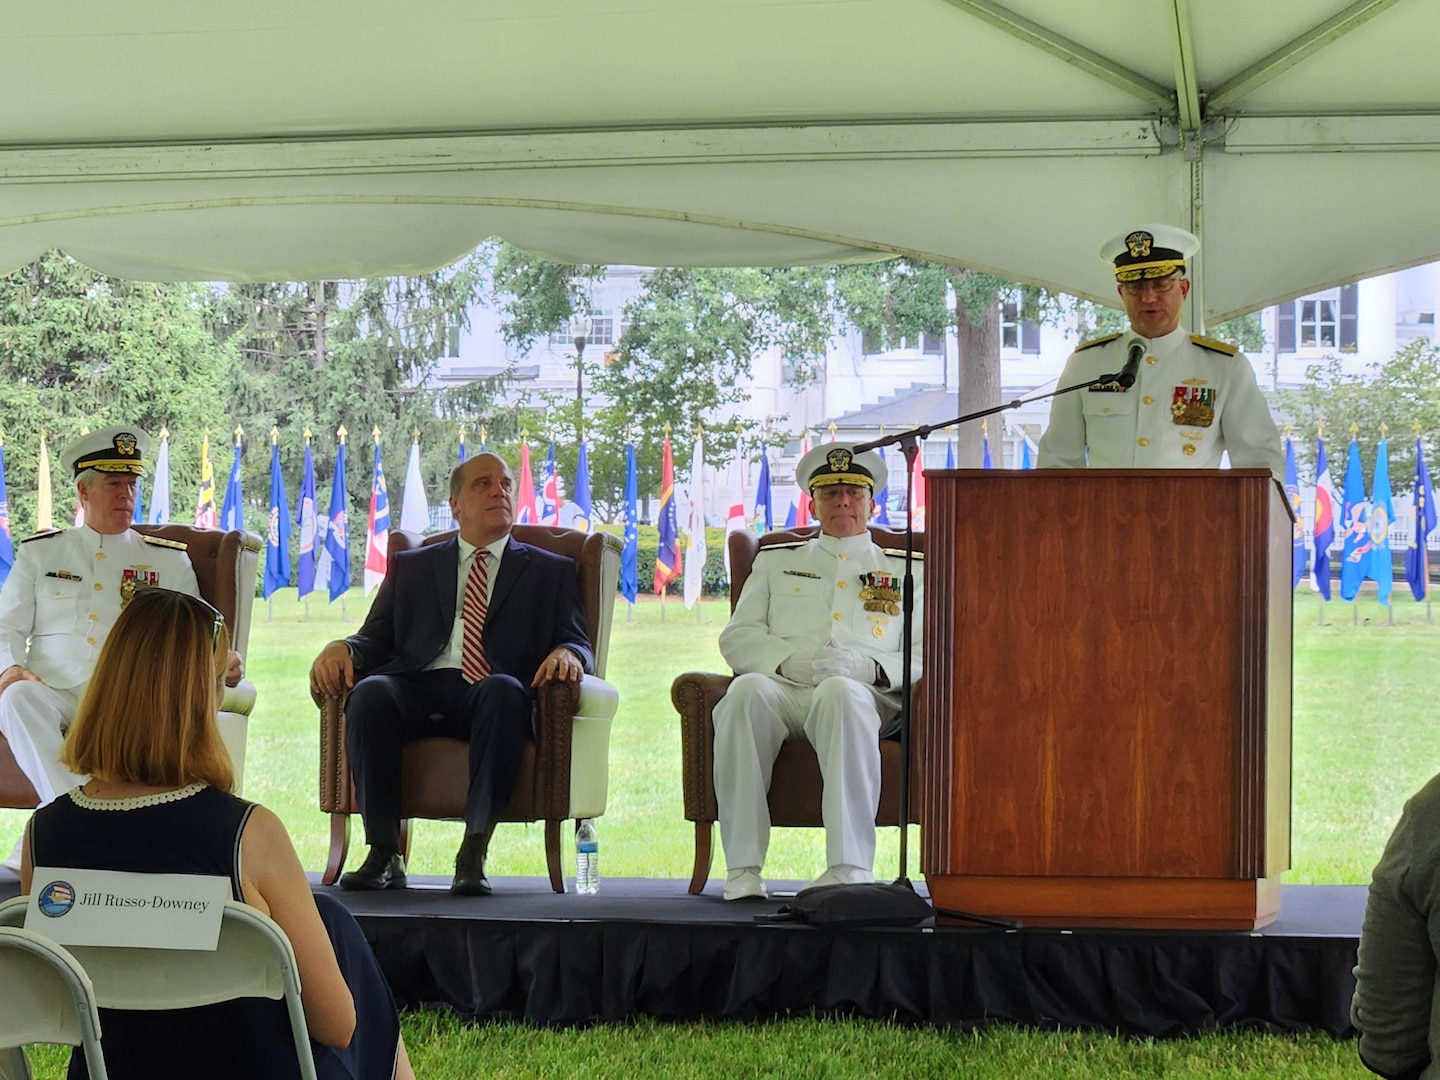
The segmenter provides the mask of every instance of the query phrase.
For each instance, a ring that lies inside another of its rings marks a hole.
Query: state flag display
[[[1405,578],[1416,601],[1423,601],[1428,594],[1429,571],[1428,566],[1428,536],[1436,527],[1437,517],[1428,469],[1424,456],[1422,440],[1416,435],[1416,466],[1413,488],[1410,540],[1406,554]],[[0,475],[0,484],[4,476]]]
[[[1034,468],[1029,439],[1022,435],[1022,445],[1020,469],[1027,470]]]
[[[570,527],[587,533],[592,529],[593,513],[588,461],[587,444],[582,440],[579,445],[577,456],[577,464],[573,503],[575,510]]]
[[[771,531],[773,527],[772,489],[767,448],[762,447],[761,462],[753,515],[755,530],[760,533]]]
[[[1327,602],[1331,597],[1330,549],[1334,541],[1334,522],[1333,509],[1335,502],[1323,436],[1318,436],[1317,443],[1316,484],[1314,498],[1312,539],[1314,554],[1312,566],[1312,586]]]
[[[383,581],[388,565],[388,533],[390,526],[390,515],[387,489],[383,471],[378,429],[373,433],[374,445],[373,478],[368,517],[366,551],[364,567],[363,592],[367,596]]]
[[[522,442],[520,472],[517,484],[516,501],[516,524],[539,524],[536,500],[536,491],[532,476],[529,447],[528,442]]]
[[[926,499],[925,479],[922,458],[924,454],[917,454],[914,460],[912,472],[912,500],[908,512],[914,531],[925,531]]]
[[[236,431],[232,467],[228,478],[220,520],[220,527],[226,530],[241,530],[245,529],[243,500],[241,492],[242,431],[237,427]]]
[[[675,504],[674,471],[670,438],[667,433],[664,438],[662,456],[661,494],[658,518],[658,544],[653,589],[657,595],[663,594],[666,585],[683,572],[683,558],[680,551],[679,542],[678,515]]]
[[[703,589],[703,571],[706,560],[706,545],[704,527],[704,487],[702,437],[697,433],[694,445],[690,475],[689,506],[687,520],[687,545],[684,570],[684,604],[687,609],[693,607],[700,597]]]
[[[1388,471],[1388,439],[1382,438],[1377,446],[1377,456],[1370,505],[1369,527],[1371,547],[1366,576],[1376,581],[1378,598],[1382,605],[1389,606],[1393,587],[1393,564],[1390,544],[1389,529],[1394,519],[1392,492]]]
[[[324,524],[321,528],[323,548],[317,575],[328,584],[328,594],[331,602],[343,596],[351,584],[351,568],[348,545],[348,499],[346,481],[346,450],[343,426],[340,431],[329,509]]]
[[[149,520],[149,524],[164,524],[170,521],[171,478],[169,454],[169,428],[161,427],[155,474],[152,486]]]
[[[202,438],[200,462],[201,473],[195,518],[195,526],[202,528],[215,528],[217,524],[214,487],[214,476],[210,461],[209,451],[208,428]]]
[[[268,599],[275,591],[288,585],[291,571],[289,546],[290,526],[289,510],[285,494],[278,445],[278,433],[272,431],[272,454],[270,478],[271,485],[269,515],[267,532],[265,565],[262,586],[262,597]]]
[[[539,523],[558,528],[560,522],[559,515],[561,502],[555,456],[555,448],[552,440],[550,444],[540,492]]]
[[[1358,594],[1361,583],[1367,575],[1371,545],[1369,525],[1370,505],[1365,495],[1358,441],[1353,438],[1350,443],[1344,480],[1341,525],[1343,536],[1341,573],[1341,595],[1343,600],[1352,601]]]
[[[429,509],[422,474],[417,432],[412,435],[412,443],[409,454],[402,500],[400,527],[405,530],[424,534],[430,527]]]
[[[3,437],[0,437],[0,587],[4,584],[13,566],[14,555],[5,471],[5,463]]]
[[[466,429],[462,424],[459,434],[458,463],[463,463],[467,460],[466,437]],[[482,453],[484,448],[482,444]]]
[[[317,547],[323,546],[323,538],[319,538],[316,499],[316,484],[310,432],[305,432],[305,447],[302,480],[295,513],[295,522],[299,528],[299,555],[297,573],[297,597],[302,600],[314,590],[317,573]]]
[[[625,494],[623,544],[619,585],[621,593],[629,603],[635,604],[638,594],[638,468],[634,444],[627,442],[626,451],[627,464]]]
[[[37,498],[36,527],[37,531],[53,529],[52,482],[48,448],[45,433],[41,431],[39,458],[37,470]]]
[[[1307,561],[1307,551],[1305,543],[1302,510],[1295,447],[1290,437],[1286,434],[1285,442],[1286,467],[1284,489],[1291,506],[1294,517],[1292,541],[1292,589],[1299,584],[1305,573]]]
[[[811,498],[809,492],[800,488],[797,479],[797,488],[798,494],[796,515],[793,523],[794,527],[804,527],[809,525],[811,516]],[[800,457],[802,460],[809,451],[808,437],[802,439]]]
[[[723,551],[723,563],[727,580],[730,574],[730,563],[728,538],[731,533],[746,531],[748,526],[744,495],[744,486],[745,466],[738,439],[730,471],[730,484],[731,492],[726,521],[726,540]]]
[[[143,482],[143,477],[137,476],[136,481],[135,504],[132,516],[132,524],[143,524],[145,520],[143,491],[144,487]]]

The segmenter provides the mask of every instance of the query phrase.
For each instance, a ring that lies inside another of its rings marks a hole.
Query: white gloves
[[[852,678],[866,685],[874,685],[876,681],[876,664],[872,659],[857,652],[825,646],[818,648],[798,651],[781,663],[779,673],[785,678],[804,686],[815,686],[826,677],[841,676]]]
[[[821,678],[833,676],[842,676],[850,678],[867,685],[873,685],[876,680],[876,666],[875,661],[852,650],[831,649],[828,656],[814,662],[813,667],[817,685]]]
[[[816,675],[816,664],[831,655],[835,651],[827,646],[797,651],[780,664],[779,671],[784,678],[804,686],[815,686],[823,676]]]

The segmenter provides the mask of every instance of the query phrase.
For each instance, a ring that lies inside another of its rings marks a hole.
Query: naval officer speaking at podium
[[[1053,397],[1049,424],[1039,443],[1038,466],[1047,468],[1218,468],[1225,452],[1234,468],[1268,468],[1278,480],[1284,476],[1284,458],[1278,431],[1247,358],[1235,346],[1187,332],[1180,324],[1181,309],[1190,291],[1186,262],[1199,250],[1199,239],[1182,229],[1152,224],[1118,235],[1101,248],[1101,257],[1112,264],[1131,330],[1082,343],[1069,358],[1058,384],[1061,389],[1119,374],[1099,387]]]

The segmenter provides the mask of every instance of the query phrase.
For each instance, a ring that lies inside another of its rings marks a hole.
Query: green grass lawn
[[[665,1025],[649,1022],[571,1032],[539,1032],[517,1025],[462,1026],[445,1016],[414,1012],[405,1018],[421,1076],[752,1076],[817,1077],[875,1075],[1312,1077],[1362,1076],[1351,1046],[1322,1038],[1293,1039],[1244,1034],[1162,1043],[1090,1035],[1022,1033],[1005,1029],[977,1034],[895,1028],[884,1024],[795,1020],[759,1026]],[[1365,883],[1405,798],[1440,768],[1440,745],[1432,716],[1440,680],[1440,624],[1426,623],[1425,609],[1397,590],[1393,626],[1374,598],[1325,604],[1326,625],[1317,625],[1320,603],[1307,588],[1296,593],[1293,868],[1286,881]],[[672,676],[685,669],[723,670],[715,640],[727,612],[723,602],[702,602],[698,616],[672,600],[664,606],[646,598],[628,621],[624,602],[617,607],[608,675],[622,696],[611,744],[609,809],[599,825],[605,875],[689,877],[693,829],[683,818],[678,721],[668,698]],[[352,591],[343,624],[339,607],[311,597],[309,618],[289,591],[276,594],[273,621],[258,600],[247,667],[260,695],[251,725],[244,795],[272,807],[287,823],[305,865],[318,870],[324,865],[328,822],[317,808],[318,717],[306,691],[309,662],[324,642],[355,629],[369,603]],[[503,824],[492,845],[492,875],[542,875],[545,871],[541,828]],[[823,870],[823,839],[818,830],[777,830],[766,870],[773,877],[805,879]],[[417,826],[411,869],[420,874],[448,874],[461,836],[459,824],[421,821]],[[898,833],[884,829],[876,867],[894,868]],[[26,815],[0,810],[0,844],[18,832]],[[918,848],[912,836],[911,871],[917,873]]]

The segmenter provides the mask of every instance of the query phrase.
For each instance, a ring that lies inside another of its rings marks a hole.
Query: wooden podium
[[[1272,921],[1279,906],[1279,873],[1288,868],[1291,752],[1292,519],[1284,495],[1266,470],[968,470],[929,472],[924,611],[925,700],[917,734],[923,872],[937,907],[1016,917],[1034,925],[1252,929]]]

